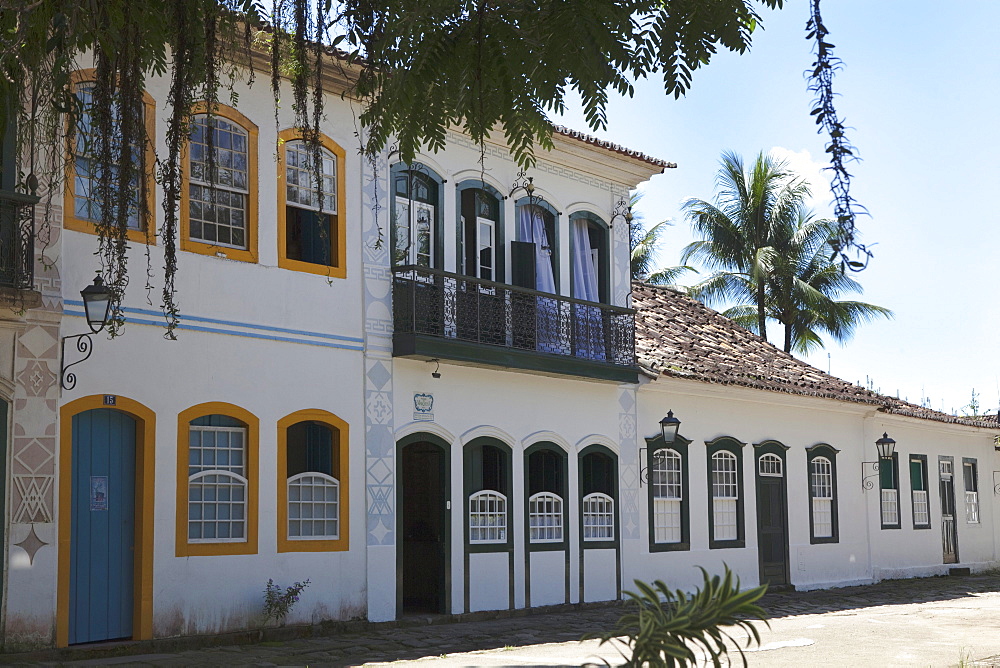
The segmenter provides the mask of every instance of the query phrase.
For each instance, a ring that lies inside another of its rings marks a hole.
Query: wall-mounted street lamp
[[[887,432],[883,432],[883,437],[877,439],[876,444],[878,455],[878,460],[874,462],[862,462],[862,490],[866,491],[874,488],[874,478],[879,475],[881,463],[889,460],[891,463],[895,450],[896,441],[888,436]],[[865,476],[867,466],[873,472]]]
[[[681,421],[673,415],[672,410],[668,410],[668,415],[659,421],[660,431],[664,445],[672,445],[676,440]],[[639,448],[639,483],[641,488],[648,481],[648,468],[645,464],[645,454],[649,448]]]
[[[533,207],[537,205],[541,198],[534,195],[535,189],[533,182],[533,177],[527,176],[525,171],[522,171],[517,174],[508,197],[512,197],[517,192],[523,190],[526,194],[529,201],[529,205]]]
[[[74,388],[77,381],[75,373],[71,372],[69,368],[86,360],[90,357],[92,350],[92,343],[91,334],[96,334],[102,332],[108,321],[112,297],[111,291],[105,286],[102,278],[99,273],[95,278],[93,283],[81,291],[88,326],[91,331],[83,334],[67,336],[61,339],[61,357],[60,380],[63,389],[70,390]],[[76,350],[85,356],[79,360],[67,365],[65,359],[66,342],[71,339],[76,339]]]
[[[631,207],[625,198],[621,198],[613,211],[608,226],[613,227],[616,219],[621,218],[630,226],[633,219],[633,215],[631,211]]]

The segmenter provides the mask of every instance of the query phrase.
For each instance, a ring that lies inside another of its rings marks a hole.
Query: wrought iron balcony
[[[33,288],[34,252],[34,205],[39,201],[37,197],[9,191],[0,191],[0,287],[22,290],[29,290]]]
[[[499,366],[636,383],[634,310],[575,299],[418,266],[408,265],[394,268],[393,291],[394,325],[394,356],[449,359],[471,364]]]

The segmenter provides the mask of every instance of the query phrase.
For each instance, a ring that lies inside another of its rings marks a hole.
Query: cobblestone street
[[[771,630],[762,628],[763,647],[747,654],[749,666],[816,666],[820,665],[937,666],[941,665],[1000,666],[1000,576],[966,576],[883,582],[877,585],[808,592],[781,592],[767,595],[762,604],[771,616]],[[516,616],[483,621],[439,623],[445,619],[409,619],[414,625],[370,625],[365,631],[284,641],[115,657],[94,655],[98,650],[77,650],[56,654],[8,655],[7,661],[40,665],[117,665],[130,666],[253,665],[345,666],[418,661],[420,666],[579,665],[604,658],[614,664],[618,653],[606,646],[598,650],[596,641],[578,642],[583,635],[611,627],[621,612],[620,605],[609,604],[585,609]]]

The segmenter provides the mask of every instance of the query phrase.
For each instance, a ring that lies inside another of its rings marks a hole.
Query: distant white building
[[[5,474],[3,632],[8,648],[213,633],[260,626],[263,584],[311,580],[288,621],[294,624],[353,618],[391,620],[412,611],[454,613],[614,599],[636,578],[660,578],[680,587],[698,583],[697,564],[714,571],[729,563],[748,586],[762,580],[808,588],[995,566],[997,526],[993,490],[995,424],[947,416],[859,389],[795,360],[702,306],[671,290],[630,283],[626,210],[629,190],[672,165],[559,127],[535,168],[521,174],[503,145],[490,141],[483,152],[460,133],[449,133],[447,149],[404,166],[391,151],[371,163],[359,157],[352,106],[331,83],[323,129],[325,200],[320,208],[290,111],[281,108],[276,129],[269,90],[238,86],[240,110],[220,105],[211,120],[199,108],[185,166],[178,277],[181,322],[176,343],[163,340],[163,317],[142,291],[146,230],[132,233],[126,335],[112,341],[95,335],[92,357],[62,373],[86,354],[71,337],[88,331],[79,294],[97,271],[90,156],[76,148],[62,190],[51,194],[49,228],[23,253],[0,257],[1,296],[10,304],[0,321],[0,385]],[[4,160],[0,228],[7,245],[32,226],[30,198],[13,195],[12,162]],[[149,81],[148,122],[161,149],[167,81]],[[214,182],[203,177],[206,133],[213,131],[220,173]],[[896,440],[896,454],[876,469],[875,441],[886,432]],[[658,425],[669,409],[681,421],[678,438],[666,445]],[[163,262],[162,247],[150,229],[150,266],[155,284]],[[51,262],[27,264],[19,258],[43,255]],[[81,96],[92,73],[77,74]],[[32,214],[40,233],[44,204]]]

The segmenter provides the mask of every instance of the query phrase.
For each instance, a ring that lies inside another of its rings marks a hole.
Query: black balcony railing
[[[34,253],[34,205],[39,201],[36,197],[8,191],[0,191],[0,287],[28,290],[33,287]]]
[[[635,367],[634,310],[575,299],[418,266],[408,265],[393,269],[394,334],[415,335],[536,353],[631,369]]]

